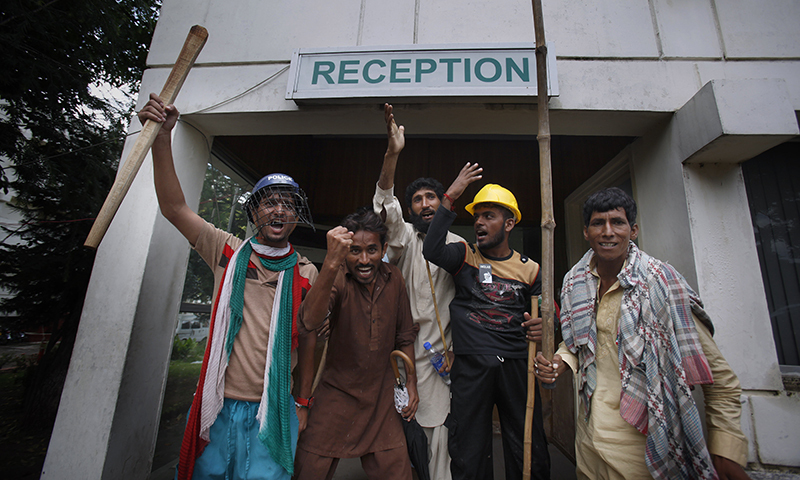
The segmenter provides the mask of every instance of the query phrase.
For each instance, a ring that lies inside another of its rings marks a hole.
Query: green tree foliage
[[[6,171],[0,171],[0,188],[14,192],[14,204],[25,218],[21,227],[4,229],[0,246],[0,285],[16,295],[0,305],[6,314],[13,313],[27,330],[45,324],[54,332],[44,357],[31,377],[26,393],[27,417],[48,424],[54,419],[75,337],[95,253],[81,246],[110,187],[132,109],[161,0],[4,0],[0,5],[0,63],[4,68],[0,80],[0,157],[7,159]],[[93,96],[89,86],[104,82],[115,88],[127,88],[131,97],[122,105]],[[15,236],[22,241],[15,243],[5,241]]]
[[[204,219],[219,228],[230,232],[239,238],[245,238],[246,233],[247,219],[241,204],[241,199],[246,190],[230,178],[209,164],[206,173],[198,213]],[[194,250],[192,249],[187,269],[182,297],[182,302],[189,302],[210,303],[214,285],[213,272]],[[230,219],[233,211],[233,220]]]
[[[0,154],[15,162],[30,141],[60,141],[52,147],[67,151],[82,146],[80,141],[69,136],[77,117],[86,117],[86,111],[96,111],[106,122],[119,123],[124,112],[114,105],[93,96],[89,91],[89,85],[106,81],[113,86],[136,85],[140,79],[161,0],[5,0],[0,7],[0,56],[4,72],[0,79],[0,97],[3,116],[0,125]],[[7,187],[8,177],[3,171],[0,175],[0,185]]]

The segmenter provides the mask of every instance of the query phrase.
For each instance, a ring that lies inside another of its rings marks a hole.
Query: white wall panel
[[[364,0],[362,29],[359,45],[405,45],[414,43],[415,5],[415,0],[394,1],[378,0]]]
[[[650,8],[647,1],[630,1],[556,0],[550,1],[544,0],[543,5],[545,27],[548,41],[556,42],[558,56],[583,57],[617,57],[634,58],[658,57],[659,53]]]
[[[662,47],[662,52],[665,57],[714,58],[720,58],[722,54],[718,31],[714,16],[714,12],[710,0],[653,0],[654,9],[656,14],[658,31]]]
[[[793,0],[770,0],[764,1],[742,0],[715,0],[720,25],[727,58],[800,58],[800,2]]]
[[[458,1],[452,0],[442,1],[420,0],[419,17],[419,34],[418,43],[425,44],[456,43],[475,43],[534,42],[532,7],[530,2],[522,1],[495,1],[473,0]]]
[[[195,24],[202,24],[209,31],[209,39],[198,59],[198,63],[230,63],[276,61],[289,61],[294,48],[357,45],[361,0],[341,0],[334,2],[322,2],[315,0],[299,0],[270,2],[254,0],[231,0],[218,2],[186,0],[167,0],[162,8],[162,18],[170,18],[168,22],[158,21],[147,64],[156,65],[173,64],[190,27]]]

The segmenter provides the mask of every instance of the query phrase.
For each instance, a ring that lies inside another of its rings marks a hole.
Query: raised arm
[[[404,127],[398,127],[394,119],[391,105],[385,103],[384,110],[388,141],[388,145],[384,158],[380,175],[372,201],[373,211],[381,217],[388,229],[386,239],[388,245],[387,256],[390,263],[396,264],[405,253],[407,247],[415,234],[412,226],[404,221],[402,208],[398,199],[394,194],[394,177],[399,154],[405,146],[404,133]]]
[[[314,284],[309,291],[300,307],[300,317],[306,329],[310,331],[314,331],[321,326],[326,317],[334,281],[343,263],[352,243],[353,233],[348,231],[345,227],[337,226],[327,232],[327,253],[318,277]]]
[[[441,205],[450,210],[453,210],[453,204],[463,193],[468,185],[478,180],[482,179],[482,173],[483,169],[476,163],[472,164],[468,162],[464,165],[456,178],[446,191]]]
[[[466,254],[466,245],[462,242],[446,244],[447,231],[456,217],[452,204],[461,196],[468,185],[482,178],[482,168],[477,164],[466,163],[455,180],[447,190],[430,226],[423,243],[423,254],[426,259],[453,274],[460,268]]]
[[[461,267],[465,258],[467,245],[463,242],[459,242],[447,244],[446,239],[447,232],[456,217],[455,213],[445,208],[442,203],[439,207],[433,219],[423,242],[423,255],[426,260],[442,268],[449,273],[454,275]]]
[[[159,96],[151,92],[150,99],[143,109],[137,114],[143,125],[146,120],[150,120],[163,123],[152,146],[152,153],[154,168],[154,180],[156,193],[160,209],[165,218],[172,223],[191,244],[195,245],[198,236],[205,223],[203,219],[188,207],[175,170],[171,147],[171,132],[180,114],[174,105],[164,105]]]
[[[387,130],[388,142],[387,150],[384,156],[383,164],[378,183],[379,187],[384,190],[388,190],[392,188],[394,184],[394,177],[398,158],[405,145],[404,130],[403,126],[398,127],[394,119],[392,105],[386,103],[384,106],[384,112]]]

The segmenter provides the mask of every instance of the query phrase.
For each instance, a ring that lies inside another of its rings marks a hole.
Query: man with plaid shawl
[[[576,433],[577,478],[600,479],[645,478],[668,479],[746,479],[747,441],[741,430],[740,384],[711,337],[713,326],[698,296],[674,268],[644,253],[632,242],[637,238],[636,206],[632,198],[617,187],[594,193],[584,204],[584,235],[591,248],[565,277],[561,295],[562,306],[560,318],[564,340],[551,364],[540,352],[535,362],[536,375],[543,383],[553,383],[569,366],[575,374],[581,407]],[[699,384],[703,387],[708,437],[706,444],[699,413],[690,390]]]

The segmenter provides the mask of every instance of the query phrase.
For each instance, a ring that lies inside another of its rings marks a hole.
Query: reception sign
[[[401,97],[427,99],[438,97],[448,100],[455,100],[460,97],[507,97],[510,101],[535,102],[537,93],[535,47],[531,44],[495,44],[491,45],[398,46],[390,47],[357,47],[295,50],[292,58],[286,99],[298,102],[337,101]],[[548,44],[548,95],[558,96],[555,54],[552,44]]]

